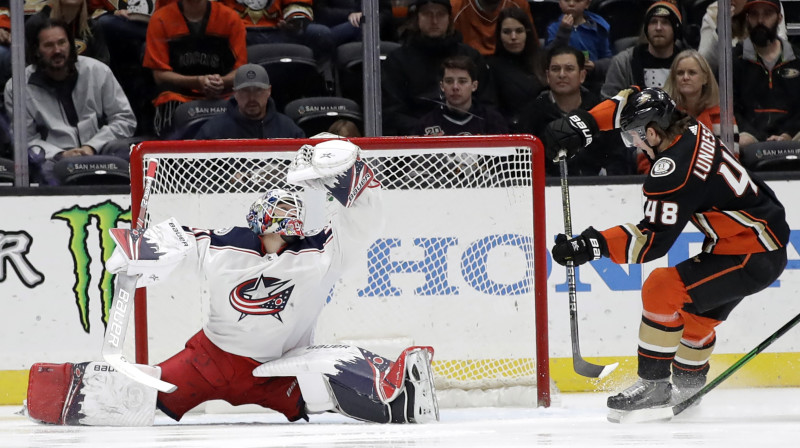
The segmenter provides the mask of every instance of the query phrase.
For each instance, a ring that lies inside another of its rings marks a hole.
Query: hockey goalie
[[[336,412],[363,421],[383,423],[425,423],[440,419],[431,368],[432,347],[408,347],[395,362],[361,348],[343,345],[313,346],[313,329],[334,283],[362,256],[383,225],[379,184],[371,167],[360,158],[360,148],[346,140],[336,139],[302,147],[288,169],[287,182],[298,187],[324,190],[339,203],[323,229],[308,233],[304,227],[305,204],[298,193],[271,189],[255,200],[246,215],[247,226],[210,230],[180,226],[174,218],[145,229],[139,238],[130,238],[132,230],[112,229],[118,247],[105,266],[110,272],[136,277],[136,288],[170,280],[169,276],[179,265],[196,273],[196,281],[204,281],[211,296],[204,327],[188,340],[183,350],[156,366],[137,366],[142,372],[178,387],[169,394],[144,386],[102,362],[59,365],[35,364],[31,369],[27,406],[30,418],[45,423],[95,425],[152,425],[156,407],[177,422],[196,405],[219,398],[234,405],[256,404],[282,413],[289,421],[308,420],[311,413]]]

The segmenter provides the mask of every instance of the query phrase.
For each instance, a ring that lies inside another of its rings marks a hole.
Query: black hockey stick
[[[132,309],[138,275],[129,275],[124,272],[117,273],[115,289],[101,352],[105,361],[115,369],[140,383],[166,393],[174,391],[178,388],[174,385],[148,375],[126,361],[122,354],[123,346]],[[132,223],[135,230],[143,230],[150,193],[155,177],[157,163],[155,159],[148,161],[144,190],[138,215],[136,221]],[[138,240],[138,234],[132,231],[131,237]]]
[[[568,261],[566,266],[568,286],[570,315],[571,339],[572,344],[573,366],[575,372],[583,376],[594,378],[601,378],[607,375],[617,367],[619,363],[615,363],[608,365],[601,365],[593,364],[583,359],[580,353],[578,324],[575,269],[574,265],[572,261]],[[571,206],[569,195],[569,188],[567,180],[567,170],[566,151],[562,149],[559,153],[559,161],[564,225],[566,238],[572,238]]]
[[[691,406],[732,375],[748,362],[796,325],[800,320],[800,314],[798,314],[774,333],[769,336],[756,347],[741,358],[693,395],[685,400],[673,406],[658,408],[627,411],[620,419],[619,423],[633,423],[648,422],[660,420],[668,420],[684,411]]]

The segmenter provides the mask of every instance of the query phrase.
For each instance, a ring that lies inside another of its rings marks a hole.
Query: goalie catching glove
[[[170,274],[194,247],[194,239],[186,237],[184,230],[173,217],[157,225],[140,230],[135,230],[115,228],[109,231],[117,245],[112,255],[106,263],[106,269],[113,274],[123,272],[129,275],[139,275],[136,287],[146,287],[160,282]]]
[[[551,160],[558,161],[561,150],[566,151],[566,156],[569,158],[573,157],[578,151],[592,143],[594,137],[599,131],[597,123],[592,115],[588,112],[584,110],[576,109],[564,117],[554,120],[547,125],[543,138],[547,156]]]
[[[596,260],[604,256],[608,256],[608,249],[604,237],[597,231],[594,228],[590,227],[577,237],[570,239],[564,234],[559,234],[556,239],[555,244],[551,251],[553,260],[564,267],[571,260],[574,266],[578,266],[590,261]]]
[[[298,186],[321,190],[327,190],[338,201],[346,207],[350,207],[365,189],[379,186],[373,171],[360,157],[360,147],[348,141],[335,139],[322,142],[313,146],[304,144],[299,150],[287,173],[287,182]]]

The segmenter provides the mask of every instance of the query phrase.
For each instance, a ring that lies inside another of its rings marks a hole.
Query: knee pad
[[[666,324],[680,320],[679,312],[686,303],[691,301],[684,284],[675,268],[656,268],[648,277],[642,287],[643,314],[649,319],[659,323]]]

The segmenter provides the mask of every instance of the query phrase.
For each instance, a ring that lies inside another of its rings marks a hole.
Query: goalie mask
[[[247,221],[251,230],[257,235],[273,233],[285,236],[294,236],[299,237],[304,236],[303,229],[303,224],[305,209],[302,201],[298,194],[279,189],[275,189],[267,192],[252,204],[247,215]]]

